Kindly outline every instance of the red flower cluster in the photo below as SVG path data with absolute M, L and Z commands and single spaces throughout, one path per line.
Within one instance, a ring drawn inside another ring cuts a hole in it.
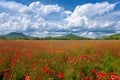
M 92 70 L 92 73 L 95 74 L 98 72 L 96 70 Z
M 98 79 L 102 80 L 100 79 L 102 78 L 106 78 L 107 74 L 108 73 L 106 73 L 102 71 L 103 72 L 100 72 L 96 75 L 98 75 Z
M 7 73 L 3 73 L 5 74 L 3 76 L 8 79 L 11 79 L 12 77 L 13 76 Z
M 5 72 L 9 72 L 11 69 L 12 68 L 7 68 L 3 71 Z
M 110 75 L 110 78 L 113 80 L 120 80 L 120 77 L 115 75 L 114 74 L 114 73 Z
M 43 80 L 43 77 L 41 76 L 40 75 L 39 80 Z
M 49 76 L 50 72 L 49 67 L 47 66 L 43 68 L 42 71 L 48 74 Z
M 31 80 L 30 77 L 31 76 L 27 76 L 26 75 L 25 80 Z
M 59 79 L 64 78 L 64 73 L 58 73 L 58 78 L 61 78 Z

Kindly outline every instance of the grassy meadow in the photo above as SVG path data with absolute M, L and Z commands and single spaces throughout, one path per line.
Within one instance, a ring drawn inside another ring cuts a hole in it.
M 31 40 L 10 40 L 6 41 L 2 40 L 0 42 L 0 80 L 120 80 L 120 40 L 37 40 L 39 41 Z

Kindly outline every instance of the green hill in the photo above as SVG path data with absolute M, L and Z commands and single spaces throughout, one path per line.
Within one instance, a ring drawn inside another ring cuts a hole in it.
M 79 36 L 72 34 L 68 34 L 64 36 L 56 37 L 42 37 L 44 38 L 32 37 L 28 36 L 22 33 L 15 32 L 11 32 L 11 33 L 5 35 L 1 35 L 0 38 L 0 39 L 9 40 L 91 40 L 91 38 L 87 38 L 85 37 Z
M 98 39 L 107 40 L 120 40 L 120 34 L 115 34 L 114 35 L 106 36 Z
M 0 39 L 9 40 L 29 40 L 34 39 L 36 38 L 32 37 L 26 35 L 22 33 L 14 32 L 10 32 L 12 33 L 9 33 L 5 35 L 1 35 L 0 38 Z
M 68 35 L 57 37 L 50 37 L 40 38 L 43 40 L 90 40 L 92 38 L 88 38 L 79 36 L 72 34 L 66 34 Z

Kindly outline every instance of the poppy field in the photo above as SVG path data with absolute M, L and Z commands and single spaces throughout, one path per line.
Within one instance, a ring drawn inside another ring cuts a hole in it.
M 120 41 L 118 40 L 42 40 L 38 41 L 30 40 L 10 40 L 2 41 L 1 39 L 0 44 L 0 80 L 120 80 Z

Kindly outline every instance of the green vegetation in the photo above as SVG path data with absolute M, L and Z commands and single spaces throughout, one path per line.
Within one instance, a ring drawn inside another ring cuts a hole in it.
M 120 64 L 120 59 L 118 58 L 114 58 L 110 55 L 106 55 L 102 58 L 99 60 L 98 58 L 97 61 L 94 61 L 95 58 L 91 58 L 91 57 L 95 57 L 97 56 L 82 54 L 84 55 L 79 54 L 71 55 L 74 53 L 64 54 L 60 53 L 55 55 L 54 54 L 40 51 L 35 51 L 37 52 L 33 54 L 35 55 L 28 53 L 24 53 L 18 54 L 18 53 L 11 55 L 9 55 L 7 54 L 9 56 L 8 59 L 11 56 L 16 56 L 12 59 L 10 59 L 12 61 L 9 61 L 3 64 L 0 68 L 1 71 L 0 76 L 4 76 L 5 77 L 1 77 L 0 80 L 9 80 L 7 79 L 14 80 L 39 80 L 37 79 L 41 80 L 100 80 L 119 80 L 119 78 L 117 75 L 120 75 L 120 65 L 117 64 Z M 118 78 L 114 79 L 110 76 L 115 76 Z M 27 77 L 28 75 L 30 78 L 31 79 L 26 79 Z M 16 58 L 17 56 L 15 55 L 18 55 L 18 56 L 17 60 Z M 113 72 L 115 75 L 111 75 Z M 22 61 L 20 60 L 22 57 Z M 41 79 L 39 79 L 40 77 L 41 75 Z M 99 57 L 100 59 L 100 56 Z M 9 66 L 6 66 L 7 65 Z M 92 79 L 91 78 L 92 76 Z
M 66 34 L 68 35 L 57 37 L 50 37 L 40 38 L 43 40 L 91 40 L 91 38 L 88 38 L 75 35 L 71 34 Z
M 49 37 L 51 36 L 39 38 L 40 37 L 31 37 L 24 34 L 22 33 L 12 32 L 10 33 L 5 35 L 1 35 L 0 37 L 0 41 L 1 39 L 4 40 L 120 40 L 120 34 L 118 34 L 107 36 L 100 38 L 96 38 L 94 39 L 85 37 L 79 36 L 72 34 L 68 34 L 63 36 L 55 37 Z
M 119 40 L 120 38 L 120 34 L 116 34 L 114 35 L 108 36 L 100 38 L 100 39 L 105 40 Z
M 7 40 L 36 40 L 40 38 L 36 37 L 31 37 L 24 34 L 22 33 L 12 32 L 10 33 L 5 35 L 1 35 L 0 38 L 0 39 Z
M 120 52 L 120 47 L 119 45 L 120 41 L 116 41 L 116 40 L 111 41 L 99 40 L 100 41 L 94 40 L 84 40 L 78 41 L 70 40 L 68 41 L 64 40 L 60 41 L 54 40 L 44 41 L 46 40 L 36 41 L 25 41 L 20 41 L 22 40 L 15 41 L 11 40 L 13 41 L 0 41 L 0 80 L 120 80 L 120 55 L 119 50 Z
M 41 38 L 37 37 L 33 37 L 27 36 L 22 33 L 13 32 L 5 35 L 1 35 L 0 38 L 0 39 L 7 40 L 91 40 L 91 38 L 89 38 L 78 36 L 72 34 L 64 35 L 66 36 L 54 37 L 45 37 Z

